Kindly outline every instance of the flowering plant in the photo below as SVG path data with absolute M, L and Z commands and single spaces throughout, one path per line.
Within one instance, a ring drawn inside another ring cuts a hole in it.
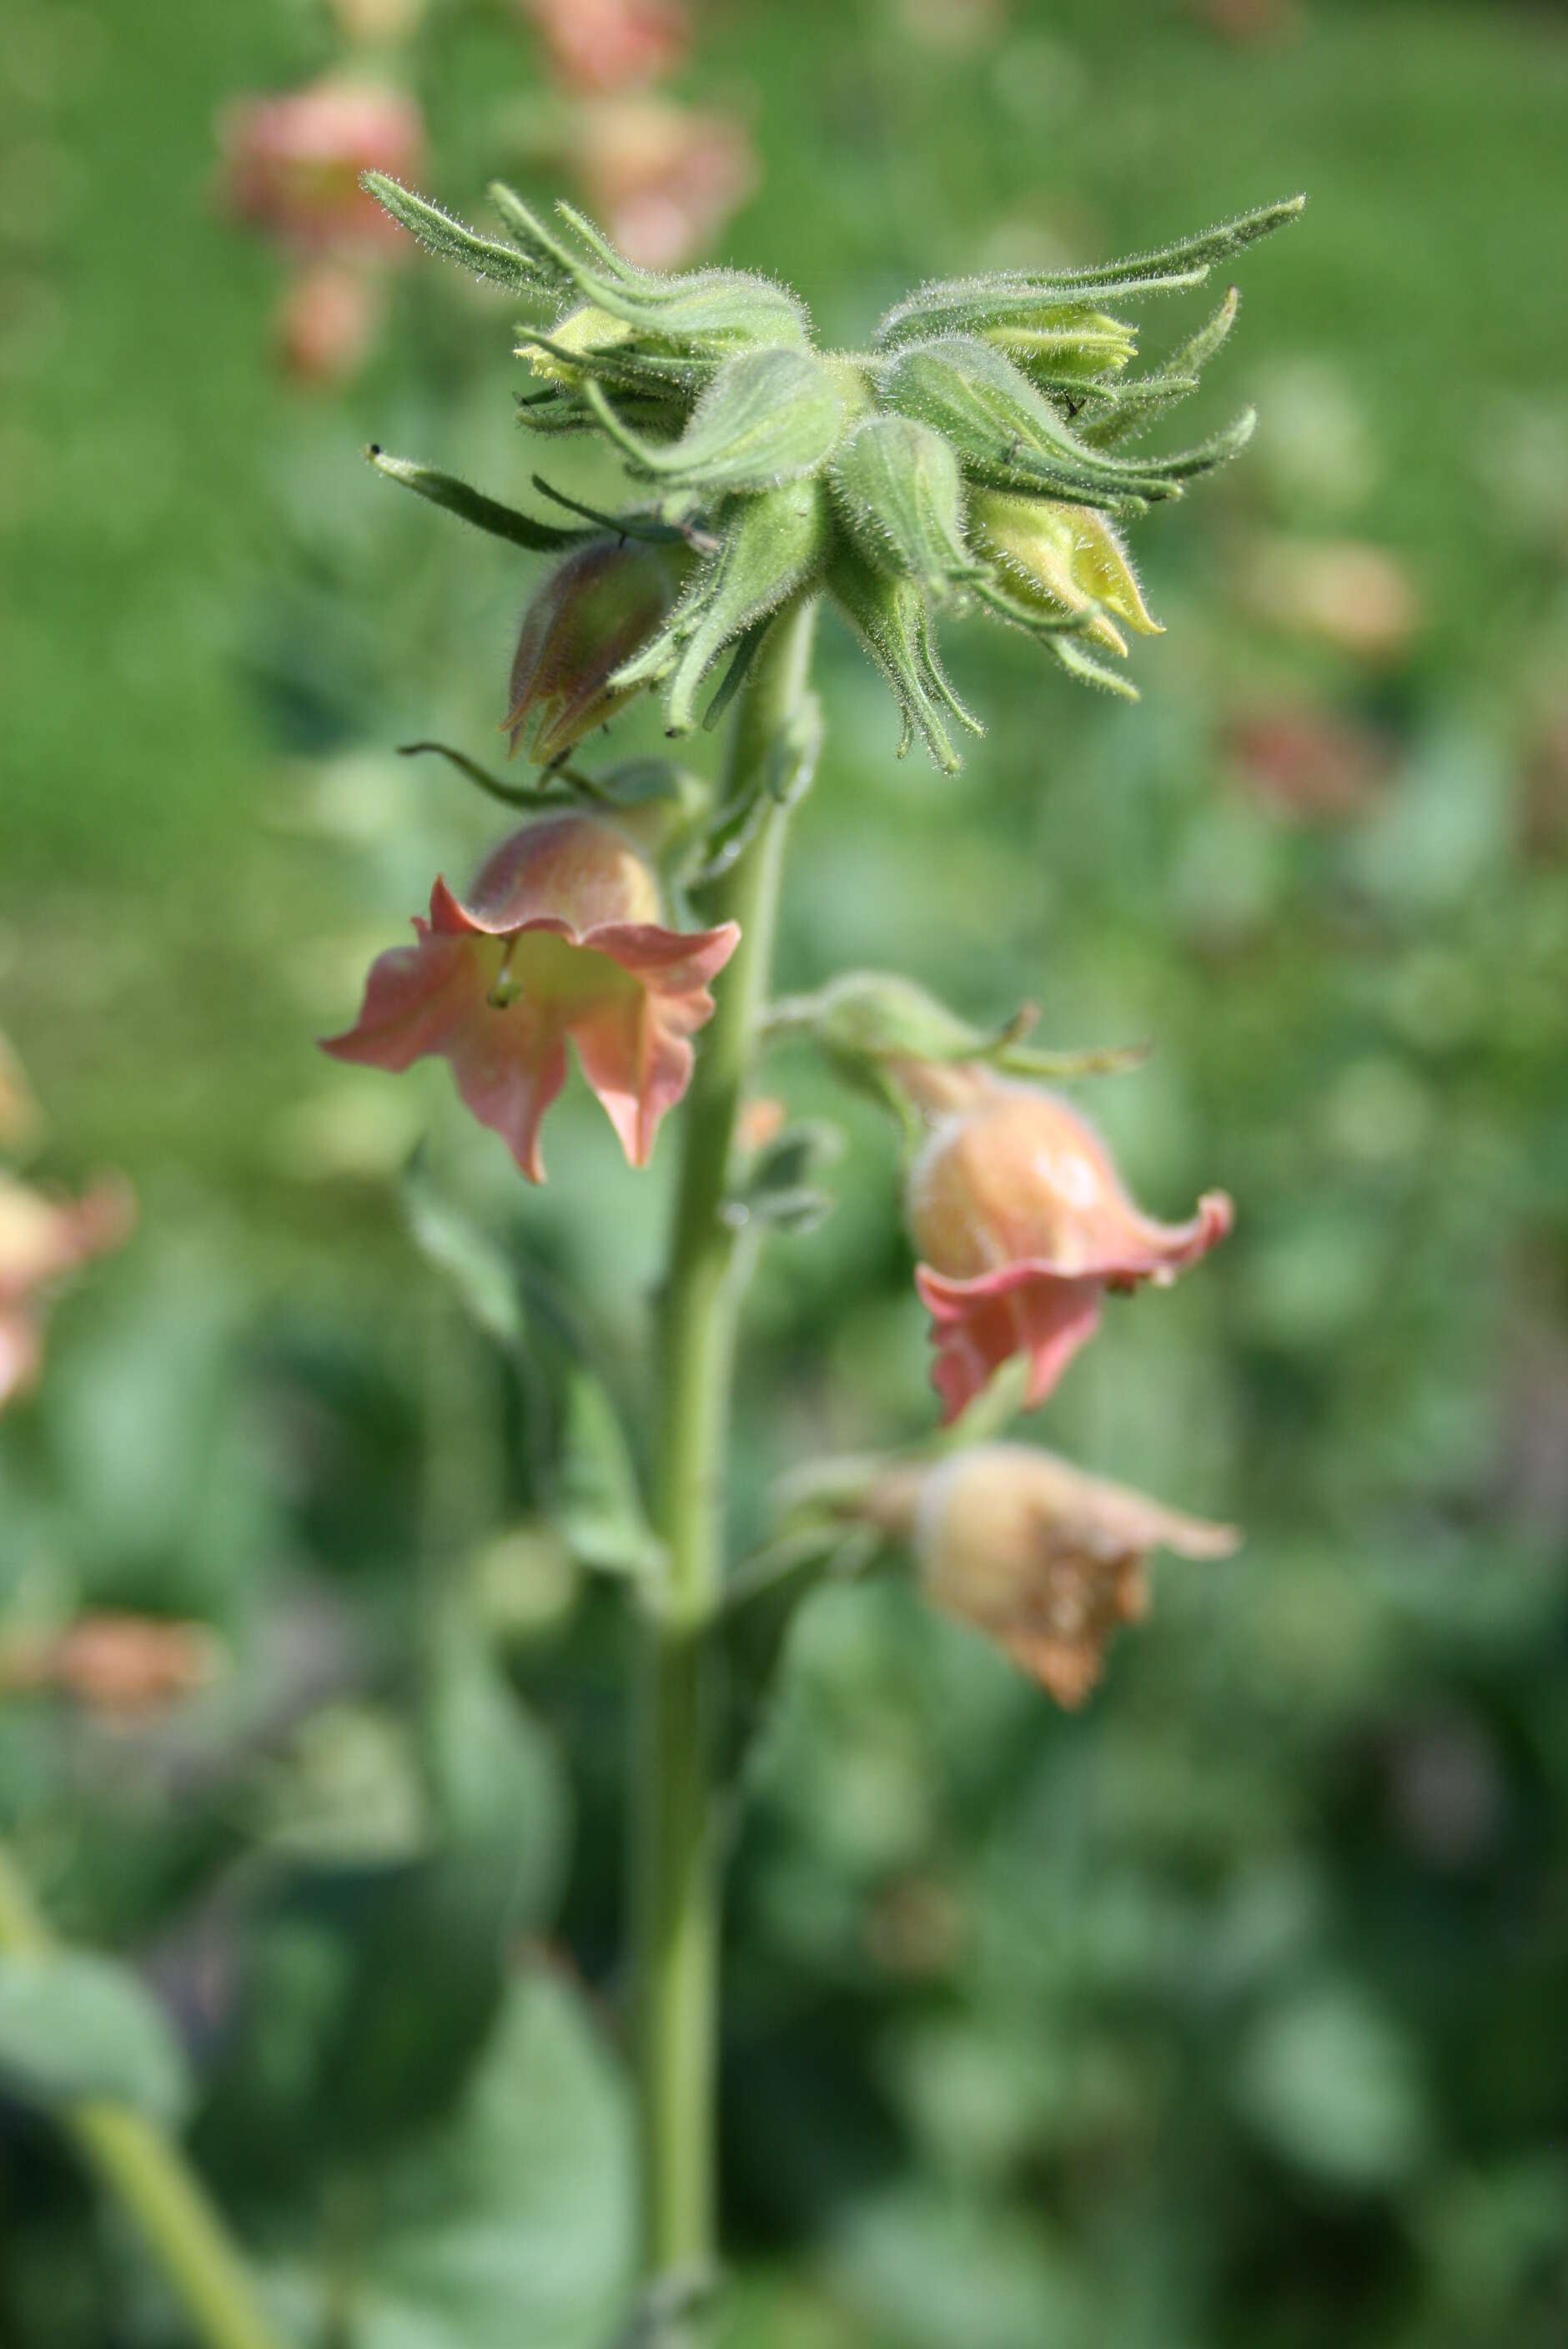
M 466 897 L 438 879 L 416 939 L 375 962 L 357 1021 L 325 1049 L 394 1071 L 435 1053 L 531 1182 L 543 1180 L 539 1126 L 565 1079 L 569 1040 L 635 1168 L 646 1164 L 665 1113 L 682 1109 L 678 1191 L 665 1280 L 645 1506 L 624 1451 L 615 1539 L 565 1525 L 584 1559 L 630 1575 L 645 1651 L 632 1827 L 645 2267 L 652 2311 L 671 2312 L 704 2288 L 714 2260 L 713 2116 L 718 1961 L 718 1689 L 743 1654 L 778 1653 L 779 1616 L 829 1564 L 845 1571 L 911 1536 L 931 1599 L 989 1635 L 1063 1704 L 1088 1694 L 1112 1630 L 1143 1611 L 1147 1553 L 1222 1554 L 1237 1537 L 992 1436 L 1015 1390 L 996 1373 L 1021 1356 L 1026 1402 L 1042 1403 L 1095 1329 L 1105 1292 L 1166 1284 L 1226 1234 L 1232 1206 L 1214 1190 L 1186 1224 L 1161 1224 L 1133 1206 L 1104 1143 L 1078 1109 L 1046 1086 L 1126 1058 L 1036 1049 L 1027 1011 L 987 1032 L 894 975 L 844 973 L 815 996 L 769 1000 L 770 947 L 790 810 L 812 782 L 822 725 L 808 678 L 816 611 L 832 605 L 865 647 L 894 697 L 903 735 L 951 773 L 960 733 L 982 730 L 942 669 L 937 618 L 974 612 L 1033 636 L 1068 678 L 1126 695 L 1127 634 L 1154 631 L 1123 530 L 1242 450 L 1253 414 L 1171 456 L 1148 453 L 1146 429 L 1191 392 L 1236 319 L 1235 290 L 1177 351 L 1140 373 L 1126 304 L 1191 286 L 1301 209 L 1294 199 L 1161 251 L 1102 267 L 934 282 L 892 308 L 862 351 L 822 351 L 797 297 L 768 279 L 721 267 L 665 276 L 633 263 L 565 205 L 550 221 L 497 187 L 502 237 L 489 238 L 375 171 L 366 185 L 429 249 L 506 289 L 521 306 L 520 422 L 539 436 L 597 436 L 619 459 L 632 486 L 614 512 L 593 511 L 535 476 L 556 515 L 504 503 L 450 474 L 371 449 L 382 474 L 551 564 L 524 615 L 500 719 L 538 779 L 503 781 L 455 750 L 451 761 L 527 818 L 492 853 Z M 761 1053 L 783 1036 L 809 1040 L 840 1076 L 884 1102 L 904 1137 L 917 1289 L 931 1314 L 944 1433 L 913 1460 L 818 1470 L 815 1501 L 786 1506 L 778 1545 L 731 1570 L 724 1556 L 727 1413 L 741 1295 L 760 1242 L 821 1212 L 819 1133 L 786 1124 L 752 1091 Z M 656 696 L 672 739 L 728 719 L 727 750 L 711 783 L 655 761 L 589 771 L 583 746 L 640 695 Z

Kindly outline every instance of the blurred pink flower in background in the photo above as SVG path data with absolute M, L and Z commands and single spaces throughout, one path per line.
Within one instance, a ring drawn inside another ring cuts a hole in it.
M 571 151 L 589 210 L 604 224 L 613 241 L 635 262 L 651 268 L 678 267 L 712 241 L 728 218 L 758 185 L 758 166 L 747 132 L 739 122 L 723 113 L 694 111 L 651 95 L 586 100 L 577 109 Z
M 1262 538 L 1253 544 L 1238 574 L 1241 594 L 1248 605 L 1286 634 L 1319 642 L 1371 665 L 1396 665 L 1407 656 L 1423 621 L 1420 600 L 1405 565 L 1384 547 L 1357 540 L 1308 540 L 1284 535 Z
M 1087 1120 L 1056 1095 L 971 1068 L 929 1069 L 930 1096 L 923 1102 L 920 1071 L 904 1065 L 899 1079 L 919 1104 L 944 1112 L 911 1168 L 905 1199 L 910 1230 L 922 1260 L 916 1267 L 916 1288 L 932 1315 L 936 1356 L 932 1375 L 950 1423 L 1015 1353 L 1028 1358 L 1027 1408 L 1041 1403 L 1098 1325 L 1101 1295 L 1148 1281 L 1162 1287 L 1207 1252 L 1232 1227 L 1233 1204 L 1222 1191 L 1205 1194 L 1189 1222 L 1169 1226 L 1144 1216 L 1128 1197 L 1104 1143 Z
M 273 322 L 277 355 L 285 371 L 303 383 L 327 385 L 342 382 L 356 373 L 375 343 L 386 313 L 385 292 L 378 279 L 352 263 L 325 258 L 308 264 L 295 274 L 280 303 Z
M 0 1409 L 34 1384 L 41 1366 L 44 1330 L 50 1294 L 58 1281 L 80 1264 L 122 1243 L 134 1221 L 134 1203 L 127 1185 L 107 1179 L 77 1202 L 58 1202 L 9 1175 L 0 1175 Z
M 714 1011 L 707 984 L 730 957 L 740 934 L 732 921 L 704 931 L 680 932 L 662 926 L 659 885 L 652 868 L 619 828 L 594 817 L 567 812 L 523 826 L 491 853 L 465 902 L 437 880 L 428 922 L 415 918 L 418 944 L 381 954 L 371 969 L 358 1022 L 323 1046 L 336 1058 L 400 1071 L 428 1054 L 448 1058 L 464 1102 L 480 1122 L 502 1136 L 528 1180 L 544 1180 L 538 1137 L 541 1120 L 565 1083 L 569 1038 L 634 1166 L 646 1164 L 663 1116 L 685 1092 L 693 1064 L 692 1035 Z
M 1235 769 L 1257 801 L 1274 813 L 1297 821 L 1346 821 L 1362 812 L 1388 779 L 1394 763 L 1392 745 L 1381 733 L 1358 720 L 1312 705 L 1285 703 L 1240 715 L 1228 729 L 1227 748 Z
M 57 1630 L 15 1630 L 0 1638 L 0 1694 L 46 1691 L 68 1696 L 87 1709 L 111 1715 L 136 1716 L 156 1712 L 217 1678 L 222 1665 L 222 1651 L 213 1633 L 202 1624 L 108 1611 L 86 1614 Z
M 304 252 L 397 251 L 409 241 L 358 183 L 361 171 L 375 168 L 404 181 L 418 177 L 426 150 L 423 117 L 416 99 L 389 86 L 330 78 L 289 94 L 237 99 L 224 110 L 219 124 L 224 199 L 234 216 Z
M 683 0 L 519 0 L 524 13 L 537 27 L 555 76 L 573 88 L 587 93 L 605 93 L 648 82 L 671 71 L 684 58 L 690 41 L 690 15 Z

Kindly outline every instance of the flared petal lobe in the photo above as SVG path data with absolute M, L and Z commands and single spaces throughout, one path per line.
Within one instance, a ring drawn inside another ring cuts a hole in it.
M 613 825 L 589 816 L 564 814 L 525 826 L 500 843 L 462 900 L 438 878 L 427 922 L 415 918 L 416 945 L 385 952 L 373 966 L 356 1025 L 323 1046 L 337 1058 L 400 1071 L 428 1054 L 449 1060 L 461 1099 L 480 1122 L 501 1135 L 527 1179 L 543 1181 L 539 1125 L 565 1081 L 569 1040 L 634 1165 L 646 1164 L 663 1116 L 683 1095 L 693 1066 L 692 1035 L 712 1014 L 707 983 L 726 963 L 739 936 L 734 923 L 690 934 L 662 926 L 657 879 L 631 842 Z
M 1146 1558 L 1158 1547 L 1191 1558 L 1227 1557 L 1241 1542 L 1237 1529 L 1174 1512 L 1119 1485 L 1084 1474 L 1051 1454 L 1019 1445 L 981 1445 L 952 1455 L 895 1500 L 910 1516 L 923 1588 L 933 1603 L 980 1630 L 1066 1707 L 1079 1704 L 1100 1677 L 1106 1649 L 1115 1630 L 1147 1612 Z
M 1229 1231 L 1233 1209 L 1224 1193 L 1206 1194 L 1189 1222 L 1168 1226 L 1146 1216 L 1130 1202 L 1099 1135 L 1066 1101 L 976 1071 L 967 1088 L 969 1100 L 938 1124 L 912 1167 L 905 1206 L 919 1256 L 916 1286 L 933 1318 L 934 1376 L 947 1423 L 956 1417 L 1006 1359 L 1020 1353 L 1029 1361 L 1028 1404 L 1042 1402 L 1098 1323 L 1101 1293 L 1145 1281 L 1165 1286 Z

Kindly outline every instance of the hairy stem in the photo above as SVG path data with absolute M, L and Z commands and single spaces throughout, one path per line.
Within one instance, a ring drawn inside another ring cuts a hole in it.
M 744 1257 L 723 1211 L 738 1115 L 752 1064 L 769 971 L 788 815 L 774 807 L 736 865 L 707 894 L 705 916 L 740 924 L 741 940 L 717 988 L 717 1009 L 701 1040 L 684 1123 L 684 1149 L 663 1308 L 655 1525 L 667 1549 L 667 1573 L 646 1614 L 633 1810 L 645 2266 L 653 2280 L 701 2282 L 715 2261 L 715 2125 L 720 1901 L 710 1768 L 709 1650 L 721 1585 L 727 1412 Z M 814 607 L 808 602 L 785 609 L 759 651 L 731 721 L 723 797 L 735 799 L 758 781 L 806 692 Z
M 105 2100 L 84 2100 L 67 2108 L 62 2123 L 103 2185 L 130 2212 L 171 2289 L 182 2303 L 199 2337 L 212 2349 L 282 2349 L 262 2315 L 246 2266 L 217 2212 L 177 2146 L 149 2118 L 130 2107 Z M 0 1952 L 46 1958 L 56 1944 L 11 1854 L 0 1845 Z

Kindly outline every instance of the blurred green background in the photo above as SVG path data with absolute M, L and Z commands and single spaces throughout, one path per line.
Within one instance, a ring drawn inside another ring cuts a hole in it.
M 918 975 L 976 1019 L 1037 1000 L 1045 1041 L 1154 1045 L 1141 1071 L 1080 1089 L 1157 1214 L 1222 1183 L 1239 1201 L 1235 1237 L 1176 1292 L 1115 1309 L 1037 1429 L 1081 1463 L 1248 1528 L 1234 1562 L 1167 1568 L 1086 1712 L 1068 1718 L 890 1572 L 808 1603 L 735 1806 L 725 2125 L 729 2343 L 763 2349 L 1542 2349 L 1568 2337 L 1568 18 L 1559 7 L 1328 1 L 707 0 L 669 88 L 746 127 L 760 179 L 718 243 L 802 291 L 826 339 L 850 343 L 921 276 L 1136 249 L 1305 186 L 1305 222 L 1244 259 L 1241 328 L 1202 393 L 1204 424 L 1254 398 L 1264 424 L 1243 461 L 1135 540 L 1162 638 L 1135 647 L 1140 707 L 1103 705 L 996 631 L 948 630 L 954 679 L 991 728 L 956 781 L 898 763 L 888 698 L 834 627 L 822 645 L 830 745 L 789 873 L 779 978 L 794 988 L 867 961 Z M 348 8 L 15 2 L 0 52 L 0 478 L 6 780 L 0 820 L 0 1019 L 50 1119 L 29 1178 L 70 1188 L 114 1166 L 139 1194 L 138 1235 L 59 1308 L 40 1391 L 0 1422 L 0 1642 L 105 1609 L 203 1623 L 221 1643 L 216 1682 L 139 1715 L 36 1689 L 0 1701 L 0 1812 L 55 1922 L 137 1967 L 184 2046 L 180 2103 L 195 2152 L 312 2349 L 608 2349 L 624 2312 L 630 2188 L 618 1999 L 624 1610 L 545 1518 L 569 1346 L 635 1402 L 674 1153 L 635 1178 L 576 1081 L 545 1132 L 552 1187 L 522 1198 L 500 1144 L 462 1123 L 442 1068 L 392 1081 L 324 1062 L 312 1040 L 349 1019 L 365 962 L 496 830 L 459 781 L 394 747 L 432 734 L 490 761 L 529 562 L 393 492 L 358 460 L 370 438 L 528 502 L 506 307 L 428 262 L 387 266 L 380 339 L 346 381 L 303 383 L 280 367 L 273 313 L 294 263 L 226 216 L 214 123 L 236 97 L 294 87 L 349 58 L 417 92 L 429 125 L 426 187 L 472 218 L 492 175 L 552 191 L 581 135 L 516 8 L 438 0 L 383 55 Z M 737 1542 L 761 1537 L 769 1481 L 802 1457 L 915 1440 L 934 1420 L 890 1130 L 781 1056 L 778 1091 L 850 1131 L 832 1217 L 765 1262 L 740 1389 Z M 20 2349 L 176 2349 L 181 2328 L 127 2235 L 21 2094 L 0 2106 L 0 2343 Z M 410 1225 L 461 1271 L 484 1242 L 517 1267 L 539 1343 L 521 1364 L 471 1323 Z M 1150 353 L 1194 324 L 1202 297 L 1142 314 Z M 413 1211 L 399 1173 L 428 1137 Z

